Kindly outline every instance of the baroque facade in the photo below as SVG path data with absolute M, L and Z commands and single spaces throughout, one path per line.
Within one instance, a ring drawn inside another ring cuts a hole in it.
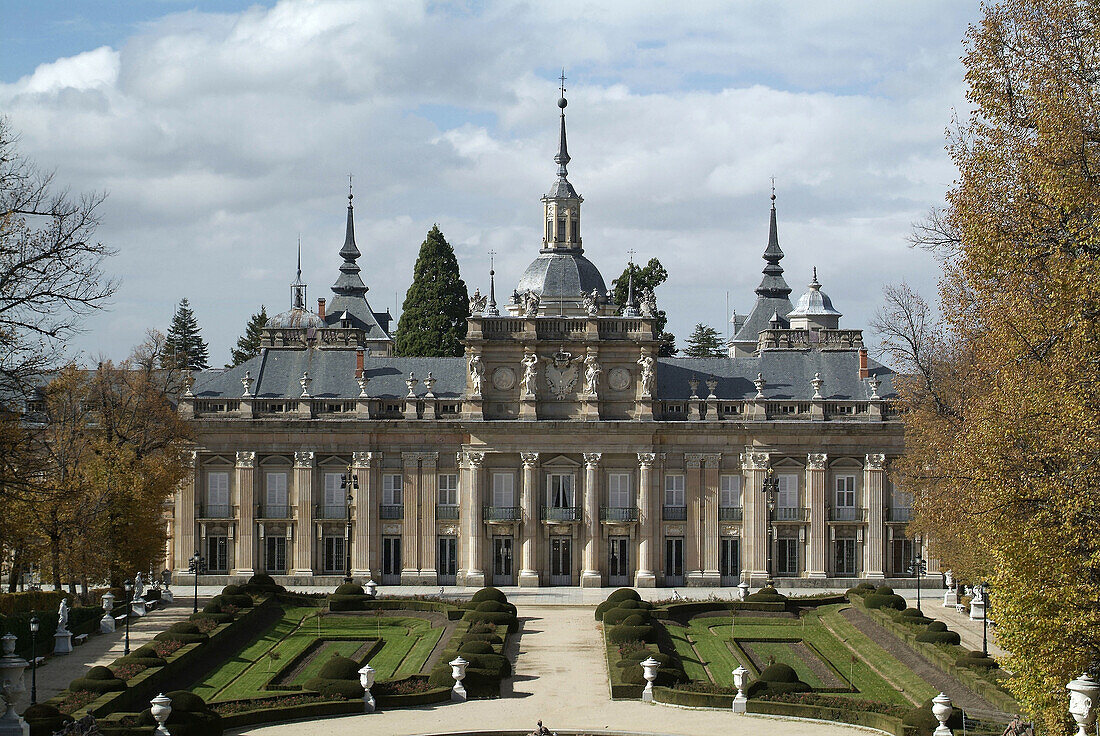
M 543 199 L 544 233 L 540 250 L 501 310 L 497 303 L 494 273 L 488 296 L 473 296 L 464 357 L 394 358 L 387 314 L 372 311 L 358 265 L 350 194 L 340 272 L 331 301 L 309 306 L 300 275 L 292 285 L 291 309 L 273 318 L 264 331 L 262 354 L 234 369 L 197 373 L 179 405 L 196 429 L 192 476 L 178 492 L 171 521 L 170 568 L 184 574 L 196 549 L 204 557 L 208 574 L 234 580 L 264 571 L 287 583 L 330 583 L 347 573 L 384 584 L 458 585 L 712 586 L 762 582 L 771 575 L 795 586 L 906 576 L 915 551 L 906 529 L 910 500 L 888 480 L 889 462 L 904 450 L 890 370 L 868 359 L 860 330 L 839 328 L 840 315 L 814 278 L 795 306 L 783 274 L 773 193 L 764 274 L 749 315 L 736 318 L 728 355 L 720 358 L 660 358 L 654 294 L 631 292 L 622 310 L 612 305 L 601 273 L 583 254 L 580 197 L 569 180 L 563 97 L 556 181 Z

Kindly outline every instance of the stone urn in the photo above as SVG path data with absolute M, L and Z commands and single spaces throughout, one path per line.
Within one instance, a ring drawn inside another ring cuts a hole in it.
M 377 583 L 373 579 L 369 579 L 364 586 L 366 590 L 367 595 L 372 599 L 376 597 Z
M 115 630 L 115 620 L 112 614 L 115 598 L 114 593 L 108 592 L 101 598 L 101 603 L 104 610 L 104 616 L 100 619 L 99 628 L 100 633 L 113 633 Z
M 737 692 L 732 704 L 732 709 L 734 713 L 747 713 L 747 698 L 745 694 L 749 670 L 742 665 L 732 671 L 734 682 Z
M 1097 705 L 1100 698 L 1100 684 L 1086 673 L 1084 673 L 1066 685 L 1066 689 L 1070 692 L 1070 702 L 1068 711 L 1078 725 L 1077 736 L 1087 736 L 1089 730 L 1097 720 Z
M 153 732 L 159 736 L 171 736 L 165 724 L 172 711 L 170 698 L 162 693 L 150 701 L 151 705 L 150 712 L 157 724 L 157 729 Z
M 743 580 L 738 584 L 739 596 L 739 600 L 744 601 L 746 600 L 748 596 L 750 591 L 750 587 L 748 583 Z
M 369 664 L 365 664 L 358 672 L 360 680 L 360 683 L 364 690 L 364 694 L 363 699 L 365 712 L 370 713 L 375 712 L 376 703 L 370 690 L 375 682 L 375 670 Z
M 0 736 L 23 736 L 29 732 L 29 726 L 15 713 L 15 706 L 21 699 L 26 690 L 23 674 L 28 665 L 27 661 L 14 654 L 17 637 L 9 633 L 0 638 L 0 694 L 3 698 L 4 712 L 0 719 Z
M 643 691 L 642 696 L 643 702 L 653 702 L 653 684 L 657 676 L 657 671 L 661 665 L 659 661 L 651 656 L 639 663 L 643 669 L 643 677 L 647 683 Z
M 939 723 L 938 727 L 933 731 L 933 736 L 951 736 L 952 732 L 946 723 L 954 711 L 950 698 L 942 692 L 932 700 L 932 713 Z
M 452 676 L 456 684 L 452 687 L 451 700 L 457 702 L 465 702 L 467 699 L 467 693 L 462 683 L 466 675 L 466 668 L 470 663 L 459 655 L 453 660 L 448 663 L 452 668 Z

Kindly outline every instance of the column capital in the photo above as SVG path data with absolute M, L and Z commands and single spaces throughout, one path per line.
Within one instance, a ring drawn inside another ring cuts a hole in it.
M 352 452 L 352 467 L 359 469 L 367 469 L 371 468 L 374 457 L 374 453 L 368 451 Z
M 685 466 L 690 469 L 695 469 L 700 468 L 705 455 L 704 453 L 685 453 L 684 456 Z
M 422 465 L 433 466 L 438 465 L 439 453 L 437 452 L 422 452 L 418 455 Z
M 236 451 L 236 467 L 241 468 L 253 468 L 255 464 L 256 453 L 252 451 Z
M 481 451 L 466 451 L 462 453 L 462 463 L 471 468 L 481 468 L 484 462 L 486 453 Z
M 532 468 L 537 466 L 539 461 L 539 452 L 521 452 L 520 455 L 524 468 Z
M 408 468 L 415 468 L 419 465 L 422 453 L 416 452 L 402 452 L 401 454 L 403 467 Z
M 314 451 L 296 451 L 294 455 L 294 467 L 300 469 L 310 469 L 314 467 L 315 455 Z
M 826 466 L 828 458 L 827 453 L 809 453 L 807 456 L 807 465 L 810 470 L 824 470 Z
M 770 453 L 750 450 L 744 453 L 743 458 L 743 469 L 750 471 L 760 471 L 765 470 L 769 467 L 770 457 Z
M 590 468 L 597 467 L 601 460 L 603 452 L 591 452 L 583 454 L 585 466 Z
M 705 467 L 711 468 L 720 466 L 722 457 L 722 453 L 702 453 L 702 459 Z
M 886 459 L 885 454 L 879 453 L 871 453 L 866 455 L 866 469 L 870 470 L 879 471 L 884 470 Z
M 637 455 L 639 466 L 643 468 L 651 468 L 656 459 L 656 453 L 648 452 L 639 452 Z

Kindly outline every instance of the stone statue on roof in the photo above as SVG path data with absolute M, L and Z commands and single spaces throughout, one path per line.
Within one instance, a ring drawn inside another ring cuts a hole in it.
M 479 289 L 476 289 L 473 295 L 469 299 L 469 311 L 471 315 L 476 315 L 483 314 L 487 305 L 487 296 L 481 295 Z

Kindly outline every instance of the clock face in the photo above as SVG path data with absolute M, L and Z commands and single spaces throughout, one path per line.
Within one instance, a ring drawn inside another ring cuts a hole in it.
M 495 369 L 492 374 L 492 384 L 495 389 L 500 390 L 508 390 L 515 386 L 515 373 L 510 367 L 500 366 Z
M 611 389 L 618 391 L 622 391 L 629 387 L 631 380 L 631 375 L 629 370 L 621 367 L 617 367 L 610 370 L 608 374 L 608 384 Z

